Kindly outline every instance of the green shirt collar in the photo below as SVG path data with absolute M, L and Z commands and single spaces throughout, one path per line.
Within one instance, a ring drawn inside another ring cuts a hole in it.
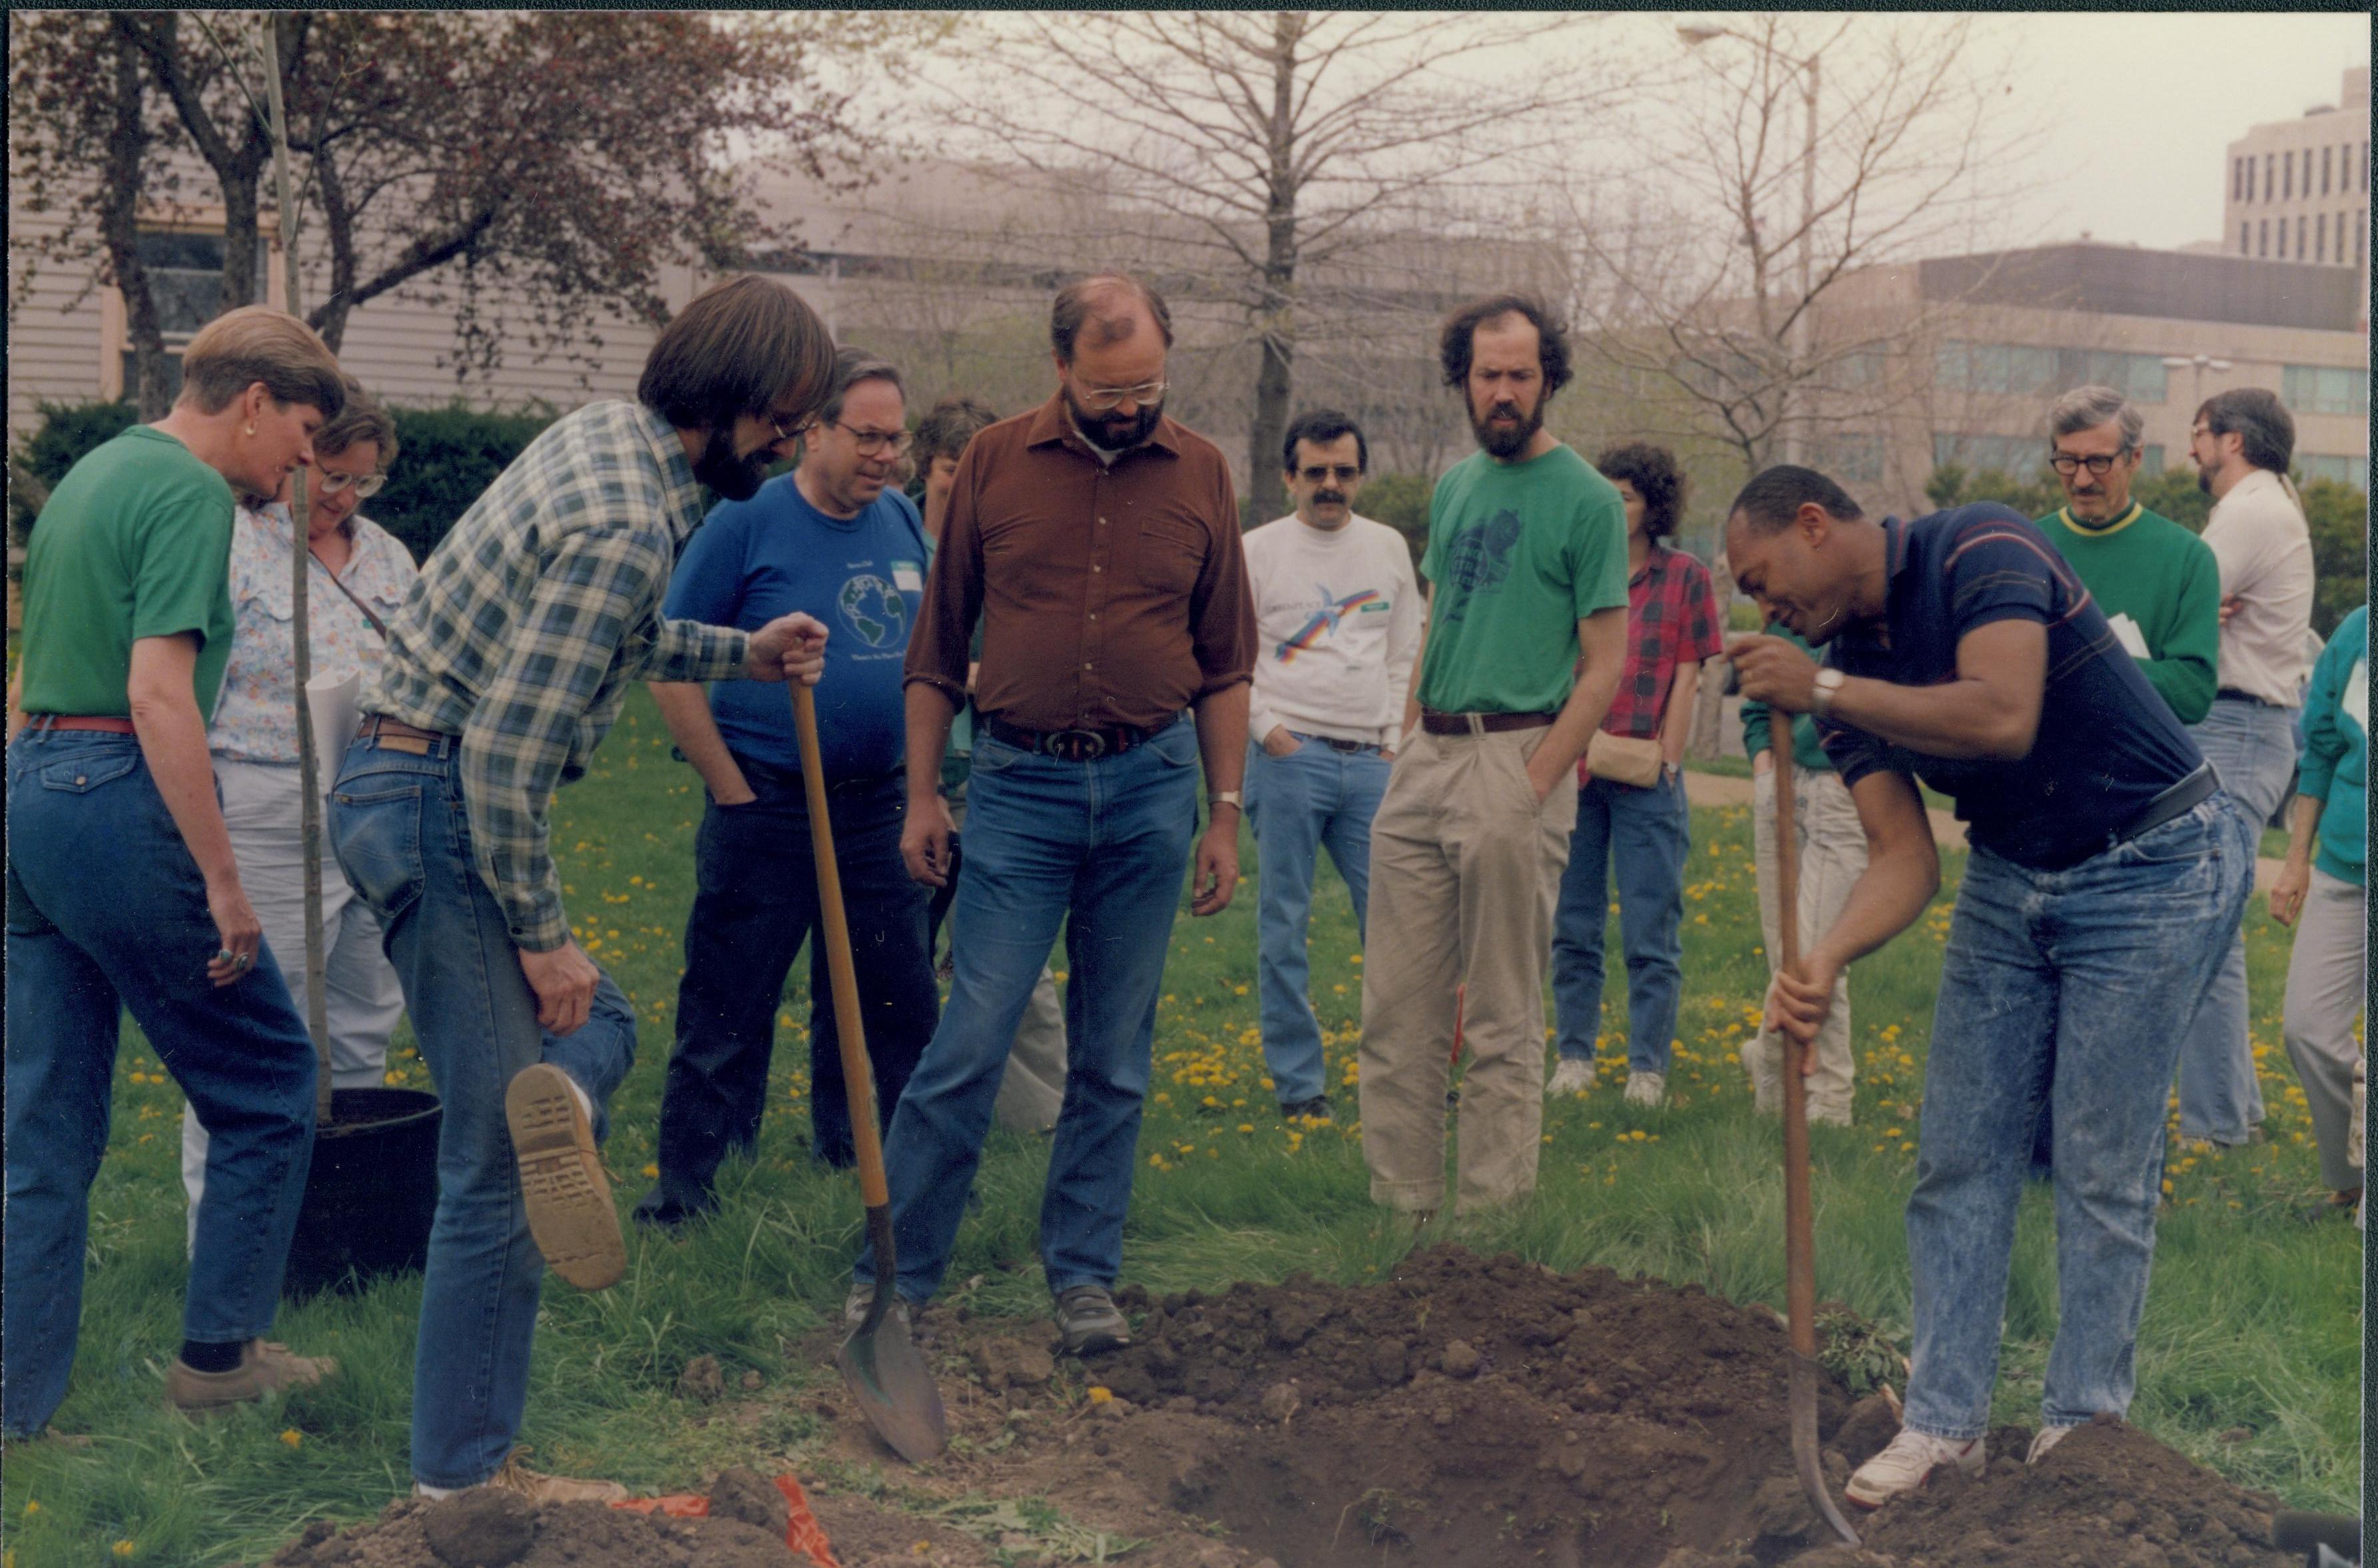
M 2087 522 L 2075 518 L 2068 506 L 2059 509 L 2057 516 L 2066 526 L 2082 534 L 2096 537 L 2108 536 L 2133 523 L 2144 511 L 2143 504 L 2133 499 L 2126 509 L 2116 518 L 2101 524 Z

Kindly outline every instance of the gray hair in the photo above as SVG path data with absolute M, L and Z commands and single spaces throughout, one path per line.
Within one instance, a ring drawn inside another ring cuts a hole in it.
M 2058 398 L 2048 413 L 2048 431 L 2050 441 L 2111 422 L 2118 422 L 2122 453 L 2140 449 L 2144 422 L 2141 411 L 2120 391 L 2100 384 L 2073 389 Z
M 318 458 L 336 457 L 363 442 L 371 442 L 378 449 L 378 472 L 386 473 L 398 453 L 398 437 L 393 417 L 351 375 L 342 374 L 344 405 L 318 429 L 311 441 Z
M 869 380 L 887 380 L 906 399 L 905 382 L 898 368 L 887 360 L 861 349 L 845 347 L 837 351 L 830 393 L 819 414 L 822 421 L 832 422 L 840 418 L 848 392 L 857 385 Z

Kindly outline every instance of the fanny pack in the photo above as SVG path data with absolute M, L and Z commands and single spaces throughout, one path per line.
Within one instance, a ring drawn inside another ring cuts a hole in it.
M 1663 767 L 1662 747 L 1658 739 L 1618 736 L 1596 729 L 1590 741 L 1586 760 L 1588 771 L 1591 776 L 1638 787 L 1650 787 L 1661 782 Z

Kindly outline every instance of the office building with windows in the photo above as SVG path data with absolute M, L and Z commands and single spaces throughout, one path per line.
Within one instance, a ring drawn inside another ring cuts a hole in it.
M 2308 265 L 2354 268 L 2362 281 L 2361 294 L 2367 299 L 2369 207 L 2372 181 L 2370 145 L 2370 68 L 2363 66 L 2344 71 L 2338 103 L 2312 106 L 2300 118 L 2254 126 L 2228 147 L 2222 249 L 2228 255 Z

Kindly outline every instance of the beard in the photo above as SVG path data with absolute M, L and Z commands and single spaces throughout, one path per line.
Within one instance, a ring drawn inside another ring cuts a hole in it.
M 714 427 L 707 435 L 701 456 L 691 465 L 695 477 L 727 500 L 747 501 L 756 495 L 775 460 L 773 449 L 764 447 L 748 458 L 735 453 L 731 431 Z
M 1473 410 L 1471 416 L 1474 436 L 1480 447 L 1495 459 L 1509 459 L 1524 449 L 1543 425 L 1543 410 L 1541 404 L 1522 416 L 1514 403 L 1499 401 L 1489 409 L 1487 418 L 1482 419 Z M 1494 426 L 1488 421 L 1496 414 L 1508 414 L 1516 419 L 1515 425 Z
M 2209 497 L 2213 495 L 2213 487 L 2211 482 L 2211 470 L 2200 466 L 2197 474 L 2197 482 L 2202 492 Z
M 1094 444 L 1111 452 L 1119 452 L 1141 445 L 1152 436 L 1163 415 L 1163 400 L 1140 407 L 1135 415 L 1125 416 L 1116 413 L 1094 416 L 1082 408 L 1068 387 L 1063 390 L 1067 409 L 1078 430 Z

